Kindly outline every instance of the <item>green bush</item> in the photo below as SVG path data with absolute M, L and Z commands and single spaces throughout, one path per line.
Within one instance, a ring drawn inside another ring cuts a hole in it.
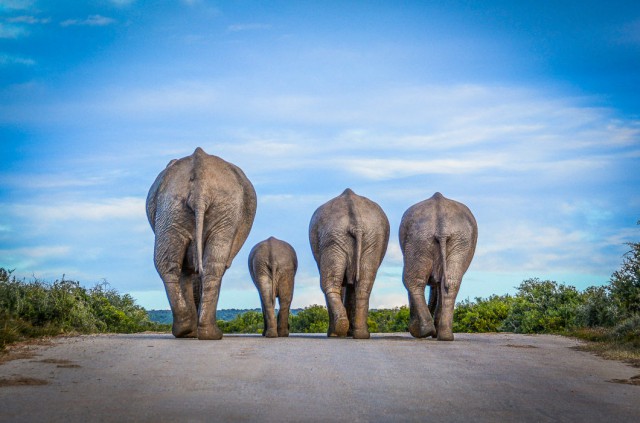
M 370 310 L 368 321 L 368 328 L 370 332 L 388 333 L 395 332 L 405 332 L 408 330 L 409 316 L 409 310 L 407 306 L 403 306 L 390 309 L 380 309 Z
M 624 320 L 613 329 L 612 334 L 613 340 L 620 343 L 630 344 L 636 348 L 640 348 L 640 314 L 636 314 Z
M 576 326 L 581 327 L 610 327 L 615 325 L 619 320 L 620 313 L 618 308 L 608 292 L 608 288 L 603 286 L 593 286 L 587 288 L 582 294 L 582 304 L 576 309 Z
M 612 275 L 609 286 L 612 300 L 615 302 L 622 315 L 627 316 L 631 316 L 635 314 L 640 314 L 640 242 L 638 243 L 627 243 L 632 249 L 625 254 L 621 268 Z
M 295 333 L 324 333 L 328 332 L 329 320 L 328 312 L 326 307 L 319 305 L 312 305 L 305 308 L 296 315 L 290 315 L 290 332 Z
M 453 332 L 459 332 L 475 333 L 478 332 L 499 332 L 512 307 L 513 298 L 508 295 L 501 296 L 493 295 L 486 299 L 476 298 L 474 303 L 468 300 L 468 299 L 457 304 L 454 311 Z
M 233 320 L 229 321 L 220 320 L 218 324 L 223 333 L 262 333 L 264 329 L 264 324 L 262 312 L 254 311 L 248 311 L 238 315 Z
M 559 333 L 576 327 L 577 311 L 582 304 L 582 296 L 574 287 L 560 284 L 554 281 L 542 281 L 535 278 L 523 281 L 518 288 L 518 292 L 514 297 L 509 312 L 505 318 L 502 330 L 519 333 Z
M 9 270 L 0 267 L 0 350 L 10 343 L 21 339 L 41 336 L 75 332 L 80 333 L 112 332 L 127 333 L 163 329 L 161 325 L 155 324 L 150 321 L 144 308 L 136 305 L 134 299 L 128 294 L 121 295 L 114 289 L 110 288 L 106 282 L 88 290 L 81 286 L 79 282 L 62 279 L 49 284 L 36 279 L 29 281 L 19 280 L 12 276 Z

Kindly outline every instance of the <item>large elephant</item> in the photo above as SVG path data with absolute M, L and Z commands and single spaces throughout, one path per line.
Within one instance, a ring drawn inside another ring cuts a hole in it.
M 367 198 L 357 195 L 350 189 L 346 189 L 342 194 L 319 207 L 312 216 L 309 231 L 310 244 L 319 269 L 321 289 L 325 295 L 330 319 L 329 323 L 328 336 L 344 336 L 351 335 L 355 338 L 370 338 L 367 323 L 370 295 L 378 269 L 386 252 L 389 238 L 389 221 L 380 206 Z
M 460 287 L 462 278 L 471 263 L 475 251 L 478 234 L 477 223 L 472 213 L 464 204 L 445 198 L 441 193 L 435 193 L 432 197 L 410 207 L 403 215 L 400 226 L 399 239 L 404 258 L 403 283 L 408 291 L 410 307 L 410 318 L 409 331 L 415 337 L 426 337 L 430 335 L 440 340 L 452 341 L 454 337 L 452 329 L 455 300 Z M 425 300 L 425 286 L 430 285 L 429 306 Z
M 238 167 L 215 156 L 206 154 L 200 147 L 191 155 L 178 160 L 172 160 L 158 176 L 149 191 L 146 206 L 147 216 L 155 235 L 154 264 L 164 284 L 173 315 L 172 333 L 176 337 L 197 337 L 201 339 L 222 339 L 222 333 L 216 323 L 216 311 L 222 277 L 245 241 L 252 226 L 256 210 L 256 193 L 251 183 Z
M 254 246 L 249 255 L 248 263 L 250 275 L 260 294 L 264 324 L 263 336 L 270 337 L 285 337 L 289 335 L 289 312 L 293 295 L 295 274 L 297 270 L 298 263 L 295 251 L 291 245 L 274 237 L 270 237 L 266 240 L 260 242 Z M 276 324 L 275 309 L 275 303 L 278 297 L 279 309 Z

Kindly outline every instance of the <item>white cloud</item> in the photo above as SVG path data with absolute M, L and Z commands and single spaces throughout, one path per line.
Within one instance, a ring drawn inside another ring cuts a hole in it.
M 34 0 L 3 0 L 0 4 L 0 10 L 4 9 L 11 10 L 24 10 L 29 9 L 34 5 Z
M 137 0 L 108 0 L 114 5 L 119 7 L 128 6 L 134 3 Z
M 16 39 L 23 36 L 27 35 L 28 31 L 24 27 L 15 25 L 11 25 L 0 23 L 0 39 Z
M 37 63 L 32 59 L 19 56 L 15 56 L 3 54 L 0 54 L 0 66 L 15 65 L 32 66 Z
M 64 27 L 71 26 L 105 26 L 110 25 L 116 23 L 116 20 L 111 18 L 95 14 L 97 15 L 91 15 L 84 19 L 69 19 L 61 22 L 60 25 Z
M 14 268 L 22 270 L 39 266 L 51 259 L 57 260 L 67 258 L 71 254 L 72 250 L 70 246 L 59 245 L 57 246 L 38 246 L 7 249 L 0 249 L 0 255 L 1 259 L 0 266 L 10 268 Z
M 21 216 L 28 216 L 40 222 L 54 222 L 74 220 L 79 221 L 102 221 L 116 219 L 146 219 L 145 203 L 146 199 L 130 197 L 108 199 L 98 202 L 78 202 L 36 206 L 30 205 L 15 205 L 12 207 L 14 214 Z
M 14 23 L 19 23 L 32 24 L 30 25 L 37 24 L 45 24 L 51 22 L 51 18 L 38 18 L 33 16 L 27 15 L 22 15 L 24 16 L 19 16 L 8 18 L 6 20 L 7 22 Z
M 228 26 L 228 30 L 232 32 L 246 31 L 267 30 L 271 29 L 271 25 L 267 24 L 257 23 L 247 23 L 245 24 L 236 24 Z
M 486 157 L 482 159 L 478 159 L 470 158 L 465 160 L 459 159 L 421 160 L 385 159 L 378 158 L 362 159 L 358 158 L 340 159 L 335 161 L 334 165 L 361 176 L 375 180 L 389 179 L 393 179 L 411 176 L 429 174 L 457 174 L 474 173 L 485 169 L 502 167 L 504 161 L 492 155 L 492 157 Z

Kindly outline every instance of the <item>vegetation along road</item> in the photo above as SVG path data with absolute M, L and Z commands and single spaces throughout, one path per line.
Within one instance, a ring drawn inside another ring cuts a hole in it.
M 0 421 L 279 421 L 518 421 L 525 422 L 564 421 L 569 422 L 640 421 L 640 387 L 633 384 L 638 381 L 640 369 L 617 361 L 606 360 L 575 348 L 581 341 L 553 335 L 479 334 L 457 334 L 454 342 L 414 339 L 408 333 L 374 334 L 370 340 L 336 339 L 317 334 L 294 334 L 288 338 L 266 339 L 258 335 L 226 335 L 221 341 L 209 342 L 187 339 L 178 340 L 165 333 L 93 335 L 53 339 L 49 345 L 32 346 L 22 352 L 22 357 L 0 364 Z

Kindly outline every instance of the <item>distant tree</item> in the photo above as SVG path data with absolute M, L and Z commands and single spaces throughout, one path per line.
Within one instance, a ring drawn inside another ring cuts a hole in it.
M 621 268 L 612 275 L 610 282 L 609 289 L 613 300 L 619 308 L 622 315 L 629 316 L 636 314 L 640 314 L 640 242 L 632 242 L 627 244 L 632 248 L 625 254 Z

